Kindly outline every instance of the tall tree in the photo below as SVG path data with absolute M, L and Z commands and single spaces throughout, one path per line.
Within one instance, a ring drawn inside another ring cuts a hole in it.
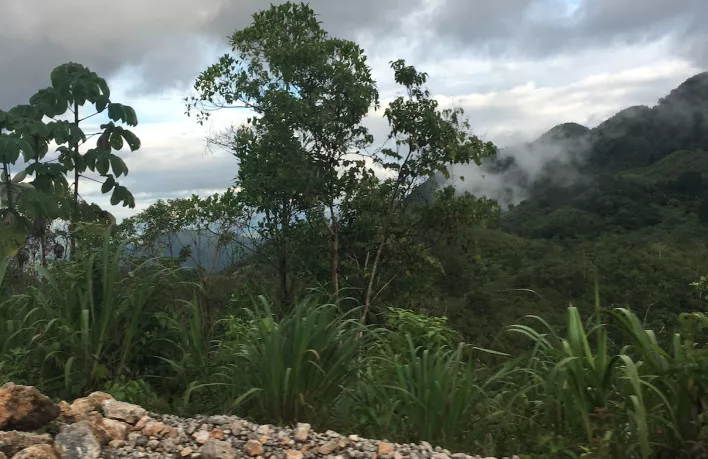
M 335 294 L 339 288 L 339 229 L 336 206 L 341 197 L 352 188 L 353 168 L 363 168 L 363 162 L 351 162 L 347 155 L 372 140 L 360 122 L 371 107 L 378 102 L 378 94 L 363 52 L 355 43 L 331 37 L 320 25 L 313 10 L 305 4 L 288 2 L 255 14 L 250 26 L 233 34 L 230 42 L 233 54 L 226 55 L 199 76 L 195 84 L 197 95 L 187 102 L 187 112 L 198 106 L 198 121 L 203 122 L 212 110 L 228 107 L 243 107 L 254 111 L 256 116 L 238 130 L 232 145 L 241 169 L 237 181 L 247 203 L 253 203 L 266 216 L 263 221 L 264 231 L 276 240 L 284 303 L 289 304 L 288 281 L 288 234 L 295 218 L 304 212 L 318 215 L 326 224 L 331 237 L 330 278 Z M 347 168 L 351 173 L 340 173 Z
M 384 115 L 391 129 L 389 139 L 394 140 L 395 148 L 382 149 L 378 161 L 395 176 L 383 182 L 385 204 L 381 217 L 374 257 L 369 269 L 368 280 L 364 297 L 363 320 L 370 310 L 373 291 L 384 251 L 392 235 L 392 227 L 395 220 L 405 213 L 413 200 L 413 193 L 426 181 L 440 175 L 447 179 L 450 175 L 449 166 L 456 164 L 466 164 L 473 162 L 480 166 L 482 158 L 496 154 L 496 149 L 492 143 L 486 143 L 470 133 L 470 127 L 461 108 L 440 110 L 439 104 L 425 87 L 427 75 L 406 64 L 402 59 L 391 63 L 396 82 L 405 88 L 405 95 L 396 98 L 386 109 Z M 495 204 L 491 201 L 478 200 L 479 205 L 486 209 Z
M 58 145 L 59 161 L 67 175 L 73 172 L 73 192 L 72 227 L 75 227 L 80 215 L 79 184 L 87 169 L 98 173 L 103 180 L 101 189 L 103 193 L 113 192 L 110 201 L 112 205 L 120 204 L 133 208 L 135 204 L 132 194 L 115 180 L 122 175 L 127 175 L 128 169 L 124 161 L 112 151 L 122 149 L 126 143 L 132 152 L 140 148 L 140 141 L 134 133 L 115 123 L 121 122 L 130 126 L 137 126 L 138 120 L 135 112 L 131 107 L 110 101 L 110 91 L 106 81 L 83 65 L 71 62 L 57 67 L 51 72 L 51 86 L 41 90 L 30 98 L 30 104 L 37 107 L 44 115 L 52 120 L 48 123 L 54 140 Z M 100 125 L 99 131 L 87 135 L 82 128 L 84 121 L 106 111 L 108 122 Z M 93 136 L 97 137 L 96 146 L 82 153 L 81 148 Z M 71 239 L 71 255 L 76 251 L 76 237 L 72 230 Z M 58 119 L 67 112 L 71 112 L 69 120 Z

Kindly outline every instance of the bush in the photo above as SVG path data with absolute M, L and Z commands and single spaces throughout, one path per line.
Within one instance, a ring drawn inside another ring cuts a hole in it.
M 234 380 L 240 380 L 249 398 L 248 402 L 249 412 L 260 419 L 286 423 L 323 421 L 336 405 L 343 393 L 343 388 L 354 376 L 358 367 L 361 363 L 360 352 L 366 338 L 366 328 L 356 320 L 356 309 L 344 314 L 333 304 L 317 304 L 316 297 L 307 298 L 299 303 L 279 322 L 272 313 L 271 304 L 264 297 L 260 297 L 260 308 L 246 311 L 253 327 L 248 327 L 242 341 L 235 346 L 237 361 L 231 366 Z

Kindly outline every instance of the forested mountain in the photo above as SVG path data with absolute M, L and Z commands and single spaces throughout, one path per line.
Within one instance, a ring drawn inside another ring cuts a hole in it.
M 509 186 L 509 193 L 521 193 L 524 199 L 502 212 L 494 229 L 469 230 L 475 249 L 464 253 L 453 244 L 440 244 L 436 250 L 446 272 L 433 283 L 439 295 L 455 297 L 456 307 L 445 301 L 445 311 L 460 328 L 482 334 L 529 312 L 561 311 L 570 301 L 586 308 L 593 304 L 594 282 L 597 278 L 604 305 L 630 306 L 651 322 L 664 323 L 680 311 L 703 310 L 703 303 L 692 293 L 689 285 L 708 270 L 708 73 L 701 73 L 687 80 L 652 108 L 642 106 L 625 109 L 593 129 L 572 123 L 558 125 L 534 141 L 502 152 L 484 165 L 486 172 L 500 176 Z M 529 163 L 518 155 L 539 155 L 553 158 L 541 173 L 529 174 L 519 163 Z

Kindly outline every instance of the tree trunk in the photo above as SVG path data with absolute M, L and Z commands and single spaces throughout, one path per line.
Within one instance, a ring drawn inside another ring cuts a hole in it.
M 338 222 L 334 212 L 334 206 L 330 202 L 329 206 L 331 217 L 331 238 L 332 242 L 331 253 L 330 273 L 335 299 L 335 305 L 339 306 L 339 245 Z
M 79 141 L 77 139 L 73 147 L 75 157 L 74 162 L 74 181 L 73 204 L 73 208 L 72 227 L 70 233 L 70 257 L 74 257 L 76 248 L 76 238 L 75 234 L 76 224 L 78 220 L 78 206 L 79 184 L 79 171 L 78 171 L 76 158 L 78 158 L 79 152 Z M 79 107 L 77 101 L 74 104 L 74 123 L 78 128 L 79 122 L 79 112 L 78 114 Z
M 288 245 L 289 231 L 290 215 L 289 206 L 286 199 L 283 200 L 283 216 L 281 224 L 282 225 L 278 243 L 278 267 L 282 302 L 284 310 L 289 310 L 292 304 L 291 291 L 288 273 L 289 265 L 288 254 Z
M 12 182 L 8 165 L 7 163 L 3 163 L 3 170 L 5 174 L 7 180 L 6 187 L 7 198 L 8 204 L 8 209 L 10 213 L 14 213 L 14 208 L 12 192 Z
M 364 306 L 361 319 L 362 323 L 365 323 L 370 308 L 374 284 L 382 254 L 388 237 L 388 220 L 384 227 L 383 234 L 376 253 L 372 266 L 369 280 L 365 294 L 364 302 Z

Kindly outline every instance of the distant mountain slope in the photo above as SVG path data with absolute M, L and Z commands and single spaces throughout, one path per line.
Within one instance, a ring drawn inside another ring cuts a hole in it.
M 131 245 L 127 248 L 135 254 L 149 256 L 156 252 L 161 252 L 161 256 L 175 258 L 179 258 L 181 254 L 185 253 L 185 259 L 181 266 L 187 268 L 194 268 L 200 266 L 212 273 L 222 272 L 239 260 L 254 247 L 253 241 L 244 237 L 240 237 L 229 243 L 219 245 L 216 235 L 205 231 L 198 232 L 193 230 L 188 230 L 168 235 L 156 244 L 149 250 Z
M 408 301 L 447 315 L 452 323 L 475 339 L 497 339 L 488 335 L 488 330 L 519 321 L 525 314 L 540 314 L 562 325 L 561 311 L 570 301 L 591 315 L 595 297 L 594 284 L 597 279 L 603 307 L 632 307 L 666 339 L 677 312 L 705 310 L 705 301 L 693 293 L 690 284 L 708 273 L 708 73 L 702 73 L 687 80 L 652 107 L 637 106 L 625 109 L 592 129 L 570 122 L 554 127 L 534 141 L 506 149 L 498 157 L 486 162 L 483 169 L 506 188 L 505 200 L 517 203 L 501 214 L 496 228 L 470 228 L 468 236 L 474 241 L 475 251 L 467 254 L 454 244 L 437 246 L 434 252 L 443 265 L 444 274 L 424 280 Z M 422 296 L 431 298 L 427 304 Z

